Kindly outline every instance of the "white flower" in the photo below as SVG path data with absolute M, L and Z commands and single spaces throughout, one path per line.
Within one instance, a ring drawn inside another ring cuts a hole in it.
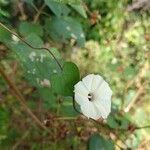
M 75 97 L 75 101 L 79 104 L 82 112 L 86 117 L 91 118 L 96 120 L 102 117 L 104 119 L 106 119 L 109 114 L 111 110 L 111 101 L 112 91 L 109 86 L 107 82 L 99 75 L 89 74 L 80 81 L 74 86 Z

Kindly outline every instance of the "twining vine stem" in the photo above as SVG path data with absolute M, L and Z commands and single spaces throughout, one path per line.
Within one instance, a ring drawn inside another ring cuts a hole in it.
M 62 71 L 63 69 L 61 65 L 57 59 L 54 55 L 48 48 L 44 47 L 35 47 L 31 45 L 27 42 L 21 37 L 16 33 L 14 32 L 3 24 L 3 23 L 0 22 L 0 26 L 1 26 L 9 32 L 17 37 L 23 42 L 31 48 L 34 49 L 39 50 L 43 50 L 41 49 L 48 51 L 50 54 L 54 59 L 60 68 Z
M 49 132 L 49 131 L 46 126 L 44 126 L 42 122 L 36 117 L 27 105 L 26 102 L 25 98 L 23 96 L 17 87 L 14 83 L 14 82 L 11 81 L 8 76 L 4 71 L 4 68 L 2 66 L 4 65 L 0 64 L 0 73 L 1 75 L 5 80 L 11 89 L 13 93 L 13 94 L 21 104 L 23 107 L 28 113 L 31 117 L 37 124 L 39 126 L 43 129 Z

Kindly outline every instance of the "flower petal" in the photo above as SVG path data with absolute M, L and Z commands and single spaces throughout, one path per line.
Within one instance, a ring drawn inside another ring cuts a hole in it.
M 104 80 L 103 79 L 100 75 L 94 75 L 94 78 L 93 79 L 91 91 L 92 93 L 96 91 L 94 90 L 98 90 L 96 89 L 101 85 Z
M 89 118 L 95 119 L 96 120 L 100 118 L 101 116 L 97 109 L 93 104 L 93 103 L 88 101 L 88 102 L 83 104 L 82 106 L 81 104 L 81 110 L 84 115 Z
M 94 91 L 93 95 L 94 93 L 94 99 L 100 99 L 104 97 L 108 97 L 112 95 L 112 91 L 109 86 L 107 82 L 103 80 L 102 84 L 100 84 L 96 91 Z
M 104 98 L 103 97 L 100 101 L 101 105 L 104 107 L 108 114 L 110 113 L 111 109 L 111 97 L 110 97 L 106 99 Z
M 83 104 L 88 102 L 89 100 L 87 99 L 89 98 L 78 93 L 75 93 L 75 100 L 79 105 L 83 105 Z
M 83 82 L 85 86 L 88 90 L 90 92 L 91 92 L 91 88 L 94 76 L 94 74 L 89 74 L 91 75 L 88 75 L 82 79 Z
M 74 87 L 75 88 L 74 92 L 76 93 L 76 92 L 84 96 L 88 96 L 88 92 L 89 93 L 85 86 L 84 85 L 82 81 L 78 82 Z
M 107 97 L 106 97 L 99 99 L 93 101 L 94 104 L 98 109 L 101 114 L 101 115 L 104 119 L 107 118 L 107 117 L 109 114 L 111 110 L 111 96 Z

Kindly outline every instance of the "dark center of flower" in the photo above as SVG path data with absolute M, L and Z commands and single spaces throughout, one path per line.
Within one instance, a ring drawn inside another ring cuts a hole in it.
M 93 95 L 94 94 L 90 93 L 88 95 L 88 100 L 91 101 L 93 100 Z

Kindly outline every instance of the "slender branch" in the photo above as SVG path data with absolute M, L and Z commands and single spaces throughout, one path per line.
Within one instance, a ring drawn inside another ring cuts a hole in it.
M 51 15 L 45 12 L 41 12 L 41 14 L 43 14 L 47 16 L 47 17 L 51 17 Z M 37 13 L 39 11 L 37 7 L 33 4 L 33 7 Z
M 124 150 L 124 148 L 122 148 L 119 144 L 115 143 L 114 143 L 120 150 Z
M 59 117 L 55 118 L 55 120 L 75 120 L 77 118 L 73 117 Z
M 18 143 L 14 143 L 16 144 L 12 147 L 12 150 L 16 150 L 17 148 L 23 141 L 29 134 L 29 130 L 27 130 L 23 136 L 16 142 Z
M 63 69 L 61 65 L 57 59 L 54 55 L 48 48 L 42 47 L 35 47 L 31 45 L 22 38 L 16 33 L 14 32 L 10 29 L 0 22 L 0 26 L 1 26 L 9 32 L 17 37 L 23 42 L 31 48 L 34 49 L 39 50 L 43 50 L 41 49 L 48 51 L 50 54 L 54 59 L 62 71 Z
M 9 79 L 8 75 L 4 72 L 4 67 L 3 69 L 2 64 L 0 64 L 0 73 L 1 75 L 7 83 L 13 92 L 15 97 L 16 97 L 16 98 L 20 103 L 26 111 L 28 113 L 38 126 L 45 130 L 49 132 L 49 131 L 42 123 L 33 113 L 27 105 L 26 102 L 25 98 L 23 96 L 15 84 L 16 83 L 11 82 L 13 81 Z
M 128 105 L 124 110 L 126 112 L 130 111 L 130 110 L 136 101 L 139 97 L 144 91 L 144 90 L 146 83 L 145 81 L 141 87 L 140 87 L 135 95 L 131 101 Z
M 146 125 L 148 126 L 136 127 L 135 126 L 135 130 L 143 129 L 150 128 L 150 125 Z
M 16 1 L 20 14 L 21 14 L 20 20 L 21 19 L 22 20 L 26 20 L 27 19 L 27 15 L 25 13 L 23 5 L 23 4 L 24 3 L 19 0 Z
M 36 23 L 42 13 L 42 12 L 46 5 L 45 6 L 45 2 L 41 7 L 37 12 L 37 13 L 34 17 L 34 21 L 32 22 Z

